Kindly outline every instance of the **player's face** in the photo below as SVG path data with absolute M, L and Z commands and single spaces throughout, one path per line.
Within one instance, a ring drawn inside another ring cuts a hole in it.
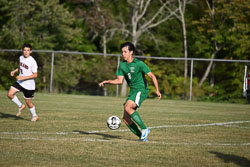
M 24 57 L 27 57 L 25 58 L 29 57 L 32 52 L 30 49 L 31 48 L 25 47 L 24 46 L 23 53 Z
M 129 51 L 128 46 L 122 48 L 122 53 L 123 59 L 127 61 L 128 60 L 132 57 L 133 51 Z

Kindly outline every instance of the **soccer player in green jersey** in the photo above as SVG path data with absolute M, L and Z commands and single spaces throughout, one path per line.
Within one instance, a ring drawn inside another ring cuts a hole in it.
M 121 45 L 122 54 L 124 61 L 121 62 L 116 72 L 117 78 L 113 80 L 105 80 L 98 84 L 101 88 L 106 84 L 123 84 L 124 77 L 130 88 L 130 92 L 124 104 L 124 110 L 123 121 L 133 133 L 139 137 L 139 141 L 147 141 L 147 138 L 150 131 L 146 126 L 142 120 L 139 113 L 135 110 L 140 107 L 142 102 L 147 98 L 149 91 L 147 80 L 144 78 L 146 73 L 152 80 L 156 89 L 156 93 L 160 101 L 162 96 L 159 90 L 158 82 L 154 74 L 153 74 L 145 63 L 133 57 L 134 51 L 135 53 L 135 48 L 133 44 L 129 42 L 127 42 Z M 139 130 L 138 125 L 140 128 Z

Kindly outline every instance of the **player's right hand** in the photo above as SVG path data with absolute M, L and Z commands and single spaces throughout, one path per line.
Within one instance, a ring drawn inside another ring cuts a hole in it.
M 158 100 L 161 100 L 162 96 L 160 92 L 158 90 L 156 93 L 158 97 Z
M 11 71 L 10 75 L 13 76 L 14 76 L 15 72 L 16 71 Z
M 104 87 L 104 81 L 100 83 L 99 84 L 100 87 Z

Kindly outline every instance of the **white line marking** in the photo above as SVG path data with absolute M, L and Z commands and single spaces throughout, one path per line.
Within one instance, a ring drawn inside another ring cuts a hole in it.
M 235 121 L 227 122 L 213 123 L 205 124 L 187 125 L 165 125 L 161 126 L 147 127 L 150 129 L 170 128 L 174 128 L 191 127 L 200 127 L 217 126 L 226 126 L 234 124 L 249 123 L 250 123 L 250 120 L 245 120 L 247 121 Z M 81 134 L 81 132 L 0 132 L 0 135 L 9 135 L 13 134 L 14 135 L 31 134 L 38 134 L 43 135 L 41 134 L 48 135 L 62 135 L 77 134 Z M 119 129 L 117 130 L 108 130 L 90 131 L 86 131 L 86 133 L 91 134 L 97 133 L 114 132 L 126 132 L 130 130 L 126 129 Z
M 239 126 L 233 125 L 224 125 L 227 127 L 232 127 L 246 129 L 250 129 L 250 127 Z
M 119 143 L 123 143 L 124 141 L 132 143 L 142 143 L 137 141 L 123 140 L 107 140 L 101 139 L 83 138 L 78 139 L 80 138 L 75 139 L 71 138 L 41 138 L 19 137 L 11 137 L 13 138 L 5 137 L 0 137 L 0 139 L 11 140 L 23 140 L 48 141 L 76 141 L 93 142 L 106 142 Z M 147 144 L 154 144 L 171 145 L 182 145 L 195 146 L 199 145 L 206 146 L 250 146 L 250 143 L 175 143 L 156 141 L 148 141 Z
M 152 129 L 163 128 L 171 128 L 175 127 L 173 128 L 186 127 L 200 127 L 215 126 L 222 126 L 234 124 L 249 123 L 250 123 L 250 120 L 246 121 L 240 121 L 226 122 L 216 123 L 204 124 L 188 125 L 167 125 L 152 127 L 148 127 Z

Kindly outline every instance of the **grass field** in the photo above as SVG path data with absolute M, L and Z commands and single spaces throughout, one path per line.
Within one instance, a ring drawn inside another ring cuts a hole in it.
M 0 92 L 0 167 L 21 166 L 56 166 L 69 167 L 82 166 L 86 167 L 91 166 L 97 167 L 110 166 L 133 166 L 138 167 L 173 166 L 208 167 L 239 166 L 243 167 L 250 166 L 250 105 L 210 103 L 183 101 L 163 100 L 159 102 L 155 99 L 148 99 L 143 103 L 142 107 L 138 110 L 147 126 L 151 128 L 151 132 L 149 138 L 149 142 L 145 143 L 137 142 L 137 137 L 132 134 L 123 123 L 119 129 L 113 131 L 108 129 L 106 125 L 106 120 L 110 115 L 116 115 L 122 119 L 124 98 L 91 96 L 75 95 L 49 94 L 41 94 L 37 93 L 36 97 L 33 101 L 36 105 L 36 109 L 40 119 L 37 123 L 30 122 L 31 117 L 27 107 L 21 117 L 15 117 L 17 109 L 15 105 L 6 96 L 6 92 Z M 18 97 L 23 101 L 21 92 Z

